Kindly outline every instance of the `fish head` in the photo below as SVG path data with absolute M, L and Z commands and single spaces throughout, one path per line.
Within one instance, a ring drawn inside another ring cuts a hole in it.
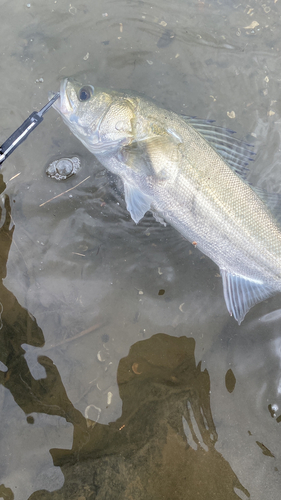
M 60 98 L 52 105 L 60 114 L 67 125 L 76 137 L 95 155 L 102 155 L 114 152 L 122 146 L 130 144 L 133 139 L 132 121 L 134 118 L 134 106 L 132 100 L 126 98 L 125 94 L 93 87 L 92 85 L 83 85 L 73 79 L 67 78 L 61 82 L 60 91 Z

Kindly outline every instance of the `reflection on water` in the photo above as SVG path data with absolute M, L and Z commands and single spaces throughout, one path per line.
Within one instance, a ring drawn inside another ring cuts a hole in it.
M 241 484 L 229 464 L 215 448 L 218 437 L 211 413 L 210 400 L 210 380 L 208 371 L 195 362 L 195 339 L 185 337 L 176 338 L 165 334 L 157 334 L 148 339 L 135 343 L 130 349 L 128 356 L 120 360 L 117 372 L 117 379 L 122 405 L 122 415 L 114 422 L 104 425 L 85 417 L 74 407 L 67 394 L 57 367 L 48 356 L 39 356 L 38 363 L 46 370 L 46 377 L 37 380 L 33 376 L 25 359 L 22 343 L 40 347 L 44 346 L 44 336 L 35 319 L 20 305 L 11 292 L 1 283 L 2 316 L 1 335 L 1 361 L 5 368 L 1 373 L 1 384 L 10 391 L 16 403 L 27 416 L 27 424 L 33 424 L 37 420 L 31 414 L 44 414 L 62 417 L 73 426 L 73 444 L 71 449 L 50 449 L 54 465 L 61 468 L 65 480 L 62 488 L 51 492 L 44 490 L 34 492 L 29 499 L 69 498 L 102 499 L 112 498 L 133 499 L 192 499 L 198 496 L 203 499 L 238 499 L 236 491 L 242 492 L 249 498 L 249 493 Z M 2 280 L 6 275 L 6 265 L 14 228 L 11 224 L 11 209 L 9 199 L 5 196 L 5 217 L 0 232 L 1 259 L 0 266 Z M 14 499 L 11 489 L 2 484 L 0 492 L 4 499 Z M 0 175 L 2 193 L 5 187 Z
M 241 484 L 229 464 L 214 447 L 218 437 L 211 413 L 210 400 L 210 379 L 207 370 L 202 371 L 200 363 L 196 365 L 194 353 L 196 344 L 193 338 L 181 337 L 177 338 L 162 334 L 153 335 L 150 339 L 138 342 L 131 347 L 128 356 L 120 360 L 117 378 L 122 405 L 122 415 L 114 422 L 104 425 L 84 417 L 73 405 L 68 397 L 56 366 L 48 356 L 40 356 L 37 361 L 46 369 L 46 378 L 35 380 L 31 373 L 23 355 L 22 343 L 38 346 L 44 345 L 43 333 L 36 321 L 20 305 L 9 291 L 2 285 L 1 294 L 3 305 L 1 340 L 1 360 L 8 369 L 1 373 L 1 384 L 10 391 L 15 401 L 25 414 L 38 413 L 61 416 L 73 425 L 73 449 L 50 449 L 54 465 L 61 467 L 65 480 L 63 487 L 51 493 L 45 490 L 34 492 L 29 499 L 69 498 L 102 499 L 112 498 L 133 499 L 192 499 L 198 496 L 203 499 L 239 499 L 235 490 L 249 497 L 249 493 Z M 0 232 L 1 247 L 7 249 L 3 253 L 7 257 L 11 243 L 13 228 L 9 230 L 10 222 L 9 198 L 5 199 L 6 216 Z M 2 484 L 0 492 L 5 500 L 14 498 L 11 490 Z M 6 273 L 5 262 L 2 258 L 1 268 L 3 278 Z M 34 417 L 28 415 L 27 423 L 34 424 Z

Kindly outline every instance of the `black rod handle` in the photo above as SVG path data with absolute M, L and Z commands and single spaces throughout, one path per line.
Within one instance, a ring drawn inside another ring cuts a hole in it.
M 43 115 L 52 105 L 59 97 L 61 95 L 58 93 L 38 112 L 33 112 L 23 123 L 0 147 L 0 165 L 28 136 L 43 120 Z

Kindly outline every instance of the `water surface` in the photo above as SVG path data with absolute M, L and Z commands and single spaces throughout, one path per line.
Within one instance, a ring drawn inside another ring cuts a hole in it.
M 1 172 L 2 213 L 0 234 L 1 306 L 0 465 L 0 493 L 4 499 L 161 499 L 195 499 L 280 498 L 281 381 L 280 294 L 250 310 L 240 328 L 226 311 L 218 268 L 170 227 L 162 227 L 149 213 L 137 226 L 131 221 L 123 200 L 122 187 L 71 134 L 55 111 L 50 109 L 43 123 L 3 165 Z M 281 192 L 280 153 L 280 33 L 281 21 L 280 0 L 240 2 L 224 1 L 80 1 L 71 4 L 64 0 L 24 3 L 9 0 L 1 4 L 1 114 L 0 145 L 32 111 L 45 105 L 49 90 L 58 91 L 60 78 L 74 74 L 94 85 L 137 90 L 179 113 L 214 119 L 254 144 L 257 156 L 250 173 L 250 181 L 268 190 Z M 46 167 L 57 158 L 79 156 L 82 167 L 76 175 L 60 182 L 46 177 Z

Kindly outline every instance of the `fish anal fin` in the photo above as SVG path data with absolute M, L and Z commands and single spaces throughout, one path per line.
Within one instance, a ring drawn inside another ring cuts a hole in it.
M 267 284 L 247 278 L 247 277 L 231 274 L 225 270 L 221 269 L 220 272 L 222 277 L 224 297 L 228 311 L 237 321 L 239 325 L 240 325 L 248 311 L 256 304 L 264 300 L 277 293 L 277 290 Z

